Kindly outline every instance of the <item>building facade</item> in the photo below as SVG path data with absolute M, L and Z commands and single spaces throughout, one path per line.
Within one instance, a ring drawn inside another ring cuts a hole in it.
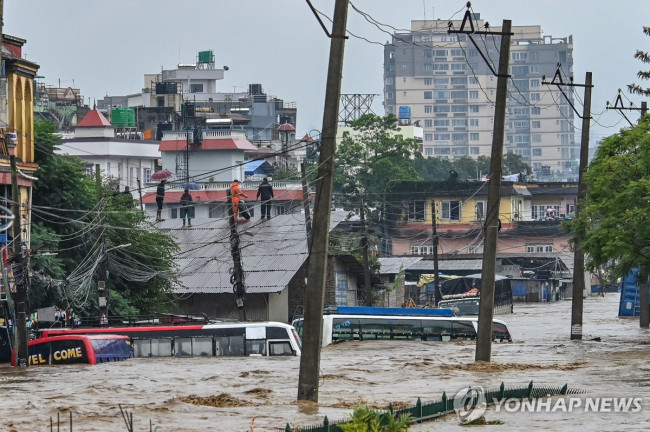
M 408 112 L 413 122 L 418 122 L 424 129 L 422 154 L 426 157 L 439 157 L 451 160 L 465 156 L 490 156 L 492 141 L 500 36 L 472 35 L 477 47 L 472 42 L 467 34 L 448 33 L 448 21 L 434 20 L 417 20 L 411 22 L 411 32 L 394 33 L 391 42 L 384 46 L 384 99 L 385 111 L 402 117 Z M 560 63 L 560 78 L 566 83 L 573 72 L 573 36 L 561 38 L 543 35 L 540 25 L 527 26 L 513 26 L 511 40 L 504 152 L 519 154 L 531 167 L 538 180 L 577 180 L 579 147 L 575 142 L 572 105 L 573 97 L 570 91 L 565 91 L 568 101 L 556 87 L 543 84 L 544 78 L 551 83 Z M 472 22 L 475 28 L 482 28 L 485 24 L 476 13 Z M 462 21 L 451 21 L 453 29 L 462 29 Z M 500 32 L 501 27 L 491 27 L 491 31 Z

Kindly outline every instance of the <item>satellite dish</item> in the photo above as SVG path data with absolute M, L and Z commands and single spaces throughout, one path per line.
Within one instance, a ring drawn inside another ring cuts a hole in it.
M 223 66 L 223 69 L 226 71 L 230 70 L 229 69 L 229 67 L 227 66 Z

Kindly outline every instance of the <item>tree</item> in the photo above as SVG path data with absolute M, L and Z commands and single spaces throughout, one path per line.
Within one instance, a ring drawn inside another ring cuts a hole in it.
M 145 314 L 166 309 L 171 286 L 176 280 L 172 258 L 176 245 L 170 237 L 162 232 L 146 230 L 145 217 L 123 194 L 115 193 L 116 180 L 104 179 L 98 194 L 94 180 L 87 175 L 85 164 L 79 158 L 55 154 L 59 140 L 51 123 L 35 120 L 35 160 L 39 163 L 38 180 L 34 185 L 32 208 L 32 247 L 41 250 L 30 259 L 35 275 L 30 293 L 32 308 L 51 305 L 72 306 L 86 316 L 97 316 L 96 286 L 94 282 L 100 261 L 107 259 L 109 263 L 110 308 L 113 314 Z M 100 248 L 109 249 L 130 243 L 129 249 L 120 247 L 106 255 Z M 55 252 L 56 256 L 40 254 L 42 251 Z
M 584 176 L 588 192 L 586 199 L 579 206 L 578 218 L 568 226 L 575 235 L 578 245 L 589 257 L 588 266 L 595 267 L 610 264 L 618 276 L 626 275 L 633 267 L 639 267 L 639 281 L 642 286 L 641 304 L 642 309 L 641 324 L 647 326 L 648 308 L 648 288 L 647 283 L 650 265 L 650 184 L 650 116 L 645 115 L 636 127 L 624 130 L 603 140 L 596 154 Z
M 504 174 L 515 174 L 520 172 L 524 174 L 528 174 L 533 173 L 529 165 L 522 161 L 522 156 L 517 154 L 512 153 L 508 153 L 504 155 L 502 163 L 503 169 Z
M 643 88 L 641 85 L 635 84 L 634 83 L 627 86 L 630 93 L 636 94 L 644 96 L 650 96 L 650 87 Z M 637 50 L 634 56 L 634 58 L 641 60 L 642 63 L 646 64 L 650 63 L 650 54 L 647 52 L 641 50 Z M 642 70 L 637 73 L 637 77 L 643 80 L 650 80 L 650 71 L 644 71 Z M 645 36 L 650 36 L 650 27 L 644 26 L 642 31 L 647 35 Z
M 291 166 L 277 168 L 273 173 L 271 177 L 275 180 L 300 180 L 301 176 L 298 170 L 295 166 L 289 165 Z

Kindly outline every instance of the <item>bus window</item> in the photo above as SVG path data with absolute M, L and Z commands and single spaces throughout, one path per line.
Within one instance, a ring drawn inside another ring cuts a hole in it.
M 393 339 L 400 340 L 417 340 L 421 339 L 422 327 L 421 321 L 412 319 L 392 319 L 391 322 Z
M 332 318 L 332 342 L 337 342 L 353 340 L 359 340 L 359 322 L 357 319 L 341 318 Z
M 266 343 L 265 339 L 249 339 L 245 341 L 246 347 L 246 355 L 257 355 L 266 356 Z
M 280 342 L 269 342 L 269 356 L 290 356 L 294 355 L 294 353 L 289 342 L 287 341 Z
M 228 338 L 229 340 L 229 350 L 224 352 L 226 355 L 237 356 L 241 356 L 245 355 L 244 342 L 244 336 L 232 336 Z
M 211 337 L 193 337 L 192 355 L 197 356 L 212 356 L 213 351 L 212 346 L 213 346 L 212 342 L 213 342 Z
M 390 339 L 391 335 L 390 320 L 385 320 L 369 318 L 361 318 L 359 321 L 361 333 L 361 340 L 377 340 Z
M 505 340 L 508 341 L 512 341 L 511 337 L 506 326 L 504 324 L 493 322 L 492 325 L 492 339 L 502 342 Z
M 163 356 L 172 356 L 172 338 L 161 338 L 159 339 L 151 339 L 151 347 L 150 356 L 154 357 Z
M 445 320 L 431 320 L 427 319 L 422 321 L 422 339 L 428 341 L 449 341 L 451 338 L 452 329 L 451 325 L 451 321 Z
M 188 356 L 192 354 L 192 338 L 176 338 L 174 346 L 175 350 L 175 356 Z
M 452 339 L 459 339 L 472 340 L 476 338 L 476 331 L 472 322 L 470 321 L 454 321 L 452 328 Z

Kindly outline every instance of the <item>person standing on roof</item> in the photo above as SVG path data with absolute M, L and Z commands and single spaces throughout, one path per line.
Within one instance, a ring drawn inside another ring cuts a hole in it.
M 267 178 L 263 178 L 263 182 L 259 185 L 256 198 L 258 200 L 261 196 L 262 201 L 261 208 L 261 218 L 262 220 L 266 218 L 269 219 L 271 218 L 271 201 L 274 197 L 273 189 Z
M 162 211 L 165 192 L 165 185 L 166 181 L 165 179 L 161 180 L 157 188 L 156 193 L 157 213 L 156 218 L 156 222 L 164 221 L 165 220 L 161 218 L 161 213 Z
M 180 204 L 181 206 L 180 213 L 183 225 L 184 228 L 186 216 L 187 220 L 188 226 L 191 226 L 191 217 L 192 205 L 191 205 L 193 201 L 192 197 L 187 188 L 185 188 L 183 194 L 180 199 Z
M 239 183 L 237 179 L 234 179 L 230 187 L 233 210 L 235 221 L 239 221 L 239 205 L 242 197 L 247 198 L 249 197 L 240 189 Z

